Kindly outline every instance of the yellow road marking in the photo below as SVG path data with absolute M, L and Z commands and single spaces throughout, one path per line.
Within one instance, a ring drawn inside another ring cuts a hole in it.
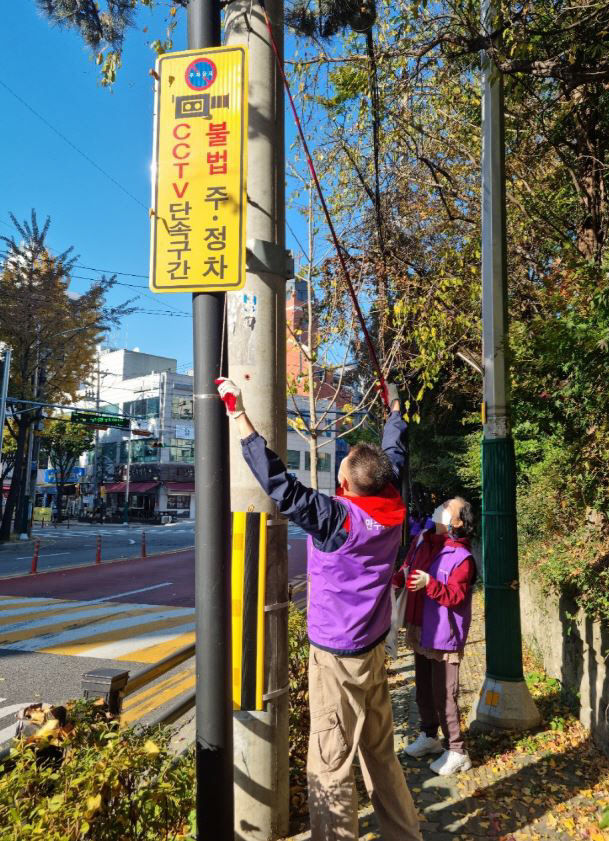
M 113 607 L 116 603 L 102 603 L 77 606 L 71 602 L 67 601 L 59 604 L 53 604 L 35 611 L 28 610 L 27 612 L 6 617 L 5 624 L 11 624 L 19 622 L 36 621 L 57 616 L 67 612 L 74 613 L 79 613 L 99 609 L 98 618 L 90 617 L 91 621 L 97 621 L 102 618 L 105 618 L 103 610 L 106 606 L 112 604 Z M 1 612 L 0 615 L 0 633 L 1 635 L 3 622 Z M 72 622 L 77 624 L 78 620 L 77 617 L 73 617 Z M 123 613 L 112 613 L 111 615 L 121 616 Z M 127 609 L 130 604 L 126 604 Z
M 19 609 L 31 606 L 39 607 L 43 608 L 47 606 L 60 605 L 65 603 L 69 605 L 69 601 L 58 599 L 47 599 L 43 601 L 35 602 L 30 599 L 25 597 L 15 602 L 14 597 L 6 596 L 0 596 L 0 613 L 5 610 Z M 7 600 L 11 602 L 8 604 L 2 603 Z
M 151 687 L 135 695 L 124 704 L 121 716 L 121 725 L 126 726 L 139 719 L 148 713 L 160 707 L 172 699 L 182 694 L 195 685 L 196 679 L 193 667 L 178 673 Z
M 65 655 L 83 655 L 89 649 L 97 647 L 100 643 L 117 641 L 125 639 L 151 631 L 167 629 L 184 624 L 188 621 L 189 617 L 183 615 L 163 620 L 159 620 L 125 628 L 119 628 L 92 636 L 90 635 L 80 640 L 73 641 L 69 644 L 44 647 L 37 649 L 41 652 Z M 120 619 L 127 617 L 121 614 Z M 131 615 L 138 615 L 136 612 Z
M 74 618 L 60 622 L 52 622 L 29 630 L 23 629 L 4 634 L 0 626 L 0 645 L 4 643 L 23 641 L 50 633 L 55 633 L 74 628 L 86 629 L 105 620 L 111 621 L 124 619 L 141 615 L 143 616 L 151 612 L 158 612 L 161 608 L 157 605 L 144 608 L 134 608 L 125 602 L 125 611 L 114 612 L 106 617 L 103 613 L 92 616 L 81 622 Z M 106 635 L 101 634 L 96 639 L 100 639 Z M 129 632 L 133 634 L 133 628 L 129 628 Z M 111 635 L 108 639 L 114 639 Z
M 191 631 L 180 635 L 169 641 L 142 648 L 128 653 L 114 659 L 118 661 L 129 661 L 145 663 L 153 663 L 163 659 L 170 654 L 179 649 L 195 642 L 195 632 Z

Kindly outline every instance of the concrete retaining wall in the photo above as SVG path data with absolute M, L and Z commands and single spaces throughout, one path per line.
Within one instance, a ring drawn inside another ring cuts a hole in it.
M 609 627 L 592 622 L 568 597 L 545 594 L 532 576 L 524 569 L 521 579 L 521 615 L 523 635 L 528 644 L 541 655 L 546 672 L 552 677 L 559 679 L 565 688 L 577 694 L 580 704 L 579 719 L 590 731 L 595 742 L 609 755 Z

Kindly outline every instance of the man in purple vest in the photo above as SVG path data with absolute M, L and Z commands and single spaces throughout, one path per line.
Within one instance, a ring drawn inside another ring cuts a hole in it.
M 356 841 L 359 837 L 353 761 L 357 751 L 368 792 L 379 820 L 384 841 L 422 841 L 417 814 L 394 748 L 393 718 L 385 668 L 384 640 L 391 624 L 391 581 L 406 511 L 396 487 L 405 462 L 405 423 L 402 418 L 396 386 L 389 386 L 391 412 L 384 431 L 382 449 L 368 444 L 354 445 L 339 467 L 339 492 L 334 499 L 305 486 L 292 476 L 255 430 L 244 411 L 240 390 L 231 381 L 222 379 L 217 387 L 231 417 L 237 420 L 244 458 L 265 492 L 275 501 L 281 513 L 308 533 L 308 632 L 310 641 L 309 692 L 311 723 L 307 768 L 312 841 Z

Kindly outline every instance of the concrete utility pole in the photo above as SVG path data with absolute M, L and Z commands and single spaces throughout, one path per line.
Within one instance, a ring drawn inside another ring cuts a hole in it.
M 271 448 L 286 458 L 286 383 L 285 282 L 293 273 L 285 246 L 284 104 L 282 82 L 276 66 L 262 7 L 254 0 L 236 0 L 228 5 L 225 24 L 227 45 L 246 45 L 250 51 L 247 236 L 248 257 L 246 286 L 242 291 L 228 294 L 229 375 L 241 387 L 248 414 Z M 231 511 L 267 513 L 268 527 L 265 608 L 265 682 L 263 710 L 246 709 L 234 712 L 235 766 L 235 829 L 240 838 L 255 841 L 288 834 L 288 795 L 287 552 L 287 522 L 279 518 L 274 505 L 262 491 L 242 458 L 240 443 L 235 430 L 231 429 Z M 281 56 L 283 52 L 283 0 L 268 0 L 265 4 Z
M 484 392 L 482 459 L 482 540 L 485 594 L 486 654 L 486 677 L 471 725 L 512 729 L 525 729 L 536 725 L 541 719 L 523 678 L 518 571 L 515 464 L 514 445 L 510 430 L 507 292 L 507 264 L 503 79 L 488 53 L 482 55 L 483 89 L 482 114 L 482 297 Z M 490 35 L 496 28 L 497 8 L 494 0 L 482 0 L 482 30 Z
M 197 840 L 232 841 L 234 834 L 233 759 L 231 678 L 230 485 L 228 442 L 228 420 L 214 381 L 221 374 L 223 334 L 226 294 L 205 292 L 193 294 L 195 465 L 195 597 L 196 619 L 196 745 L 195 763 L 197 785 L 196 800 Z M 188 8 L 188 48 L 195 49 L 219 46 L 221 41 L 220 0 L 190 0 Z

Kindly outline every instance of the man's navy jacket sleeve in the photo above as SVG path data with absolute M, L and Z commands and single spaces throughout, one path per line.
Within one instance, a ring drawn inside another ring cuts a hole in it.
M 344 543 L 347 533 L 344 527 L 348 509 L 331 497 L 303 485 L 294 475 L 289 473 L 280 458 L 266 446 L 266 441 L 256 432 L 241 441 L 243 455 L 249 467 L 264 491 L 277 505 L 281 513 L 313 537 L 316 544 L 324 551 L 335 551 Z
M 388 456 L 392 464 L 396 478 L 395 482 L 399 485 L 407 456 L 407 424 L 403 419 L 399 411 L 392 411 L 385 425 L 383 435 L 382 444 L 382 448 Z

